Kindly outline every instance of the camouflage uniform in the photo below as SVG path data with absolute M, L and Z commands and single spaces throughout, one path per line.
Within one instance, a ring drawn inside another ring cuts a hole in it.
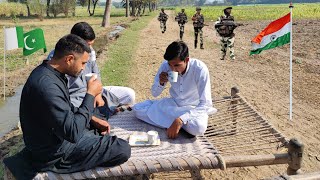
M 235 35 L 233 31 L 237 26 L 238 25 L 234 23 L 234 17 L 230 15 L 223 15 L 225 16 L 221 16 L 215 24 L 215 28 L 220 37 L 221 52 L 221 56 L 220 59 L 223 60 L 224 60 L 228 48 L 229 48 L 231 61 L 235 59 L 234 49 L 234 45 Z
M 194 14 L 192 18 L 193 22 L 194 30 L 195 41 L 194 42 L 195 48 L 197 48 L 198 37 L 198 33 L 200 37 L 200 48 L 203 49 L 203 33 L 202 29 L 204 25 L 204 16 L 202 15 L 203 14 L 197 13 L 195 14 Z M 197 10 L 202 10 L 199 8 L 197 8 Z
M 181 41 L 184 33 L 184 26 L 186 22 L 187 24 L 187 16 L 184 12 L 184 11 L 183 9 L 181 13 L 180 11 L 176 17 L 175 16 L 175 21 L 177 21 L 180 28 L 180 39 Z
M 160 22 L 160 27 L 163 34 L 166 30 L 166 22 L 168 18 L 168 15 L 162 10 L 159 15 L 158 18 L 158 19 Z

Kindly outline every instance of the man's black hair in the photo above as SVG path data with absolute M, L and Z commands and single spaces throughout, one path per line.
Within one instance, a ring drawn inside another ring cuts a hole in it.
M 69 34 L 63 37 L 56 43 L 53 58 L 55 59 L 59 59 L 65 56 L 72 54 L 82 54 L 85 52 L 91 53 L 91 50 L 88 44 L 85 40 L 78 36 L 73 34 Z
M 86 22 L 79 22 L 77 23 L 73 26 L 71 30 L 71 34 L 74 34 L 79 36 L 85 40 L 93 41 L 95 38 L 95 33 L 92 27 Z
M 178 57 L 179 57 L 181 61 L 183 61 L 188 57 L 189 57 L 188 47 L 185 42 L 181 41 L 174 41 L 168 46 L 164 55 L 164 59 L 168 61 L 172 60 Z

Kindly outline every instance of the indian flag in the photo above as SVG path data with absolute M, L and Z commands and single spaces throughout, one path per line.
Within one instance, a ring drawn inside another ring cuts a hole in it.
M 288 14 L 272 22 L 262 31 L 252 40 L 252 49 L 250 53 L 250 55 L 255 54 L 259 54 L 261 51 L 274 48 L 285 44 L 290 43 L 290 31 L 291 27 L 290 18 L 290 13 L 288 13 Z
M 5 46 L 5 50 L 11 50 L 19 48 L 23 48 L 24 46 L 24 39 L 23 28 L 19 26 L 18 27 L 10 28 L 5 28 L 4 30 Z

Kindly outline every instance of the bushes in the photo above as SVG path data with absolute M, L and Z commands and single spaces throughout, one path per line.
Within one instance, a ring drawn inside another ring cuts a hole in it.
M 26 2 L 28 2 L 28 4 L 22 3 L 10 3 L 4 2 L 6 3 L 0 3 L 0 17 L 9 17 L 24 16 L 28 16 L 28 8 L 29 6 L 31 15 L 35 15 L 41 19 L 45 16 L 47 5 L 40 0 L 31 0 Z M 60 14 L 64 14 L 67 18 L 69 14 L 70 13 L 75 14 L 75 1 L 71 0 L 51 0 L 51 3 L 49 8 L 49 12 L 55 16 L 53 17 L 56 17 Z
M 27 14 L 27 9 L 25 4 L 17 3 L 10 3 L 4 2 L 6 3 L 0 3 L 0 17 L 9 17 L 22 16 L 26 16 Z

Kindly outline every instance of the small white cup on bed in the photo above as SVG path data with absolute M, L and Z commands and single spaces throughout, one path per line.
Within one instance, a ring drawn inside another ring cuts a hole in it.
M 152 131 L 149 131 L 147 132 L 148 136 L 148 142 L 149 144 L 153 144 L 157 141 L 158 137 L 158 132 L 156 131 L 150 130 Z
M 89 73 L 85 75 L 85 78 L 87 82 L 89 81 L 92 76 L 94 76 L 94 79 L 97 79 L 97 74 L 93 73 Z
M 168 74 L 168 78 L 169 82 L 177 82 L 178 76 L 178 72 L 174 71 L 169 71 Z

